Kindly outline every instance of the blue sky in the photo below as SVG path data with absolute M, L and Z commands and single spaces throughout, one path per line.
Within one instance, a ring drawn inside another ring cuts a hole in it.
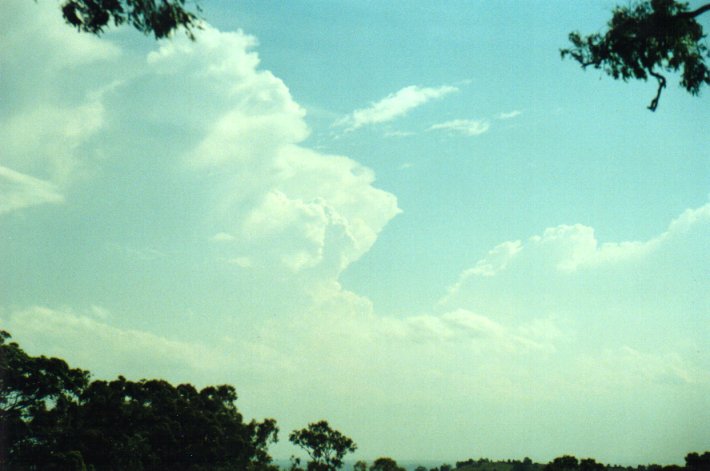
M 359 444 L 358 457 L 457 461 L 471 457 L 550 459 L 565 453 L 622 463 L 681 462 L 686 452 L 705 449 L 710 439 L 710 285 L 710 161 L 706 128 L 710 118 L 707 93 L 692 98 L 671 81 L 655 114 L 645 109 L 655 92 L 655 83 L 620 83 L 558 57 L 570 31 L 593 32 L 602 29 L 615 2 L 203 2 L 206 25 L 193 44 L 180 35 L 160 43 L 123 28 L 98 38 L 78 34 L 62 24 L 55 2 L 12 0 L 4 8 L 0 62 L 0 322 L 29 352 L 59 355 L 99 376 L 159 377 L 201 385 L 227 382 L 238 387 L 240 408 L 250 417 L 276 417 L 284 433 L 273 454 L 285 458 L 295 452 L 285 440 L 288 431 L 324 417 Z

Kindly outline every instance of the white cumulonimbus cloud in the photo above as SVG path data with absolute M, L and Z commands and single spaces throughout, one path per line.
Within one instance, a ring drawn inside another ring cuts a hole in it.
M 349 132 L 367 125 L 376 124 L 392 121 L 405 115 L 410 111 L 431 101 L 458 91 L 458 87 L 450 86 L 430 87 L 408 86 L 374 103 L 369 107 L 356 110 L 349 115 L 337 121 L 334 125 L 345 127 Z
M 293 99 L 284 83 L 268 71 L 260 69 L 255 38 L 241 32 L 221 32 L 207 25 L 194 43 L 181 36 L 162 42 L 143 58 L 121 48 L 109 39 L 77 34 L 61 22 L 61 16 L 51 8 L 12 2 L 7 15 L 19 21 L 5 25 L 12 38 L 26 38 L 38 56 L 55 57 L 50 51 L 62 49 L 48 67 L 8 46 L 1 53 L 6 81 L 23 87 L 22 77 L 33 76 L 43 93 L 34 95 L 2 90 L 9 104 L 0 113 L 0 134 L 4 148 L 0 158 L 0 213 L 43 203 L 63 201 L 63 192 L 80 178 L 89 180 L 98 175 L 117 191 L 124 191 L 121 203 L 163 214 L 175 213 L 175 201 L 168 198 L 145 198 L 157 187 L 166 194 L 184 195 L 186 185 L 192 188 L 191 211 L 182 210 L 180 217 L 199 227 L 206 241 L 216 242 L 221 258 L 265 273 L 287 271 L 323 281 L 339 273 L 369 249 L 386 223 L 399 212 L 396 197 L 375 187 L 373 171 L 344 156 L 323 154 L 301 145 L 310 132 L 304 119 L 305 111 Z M 415 89 L 413 99 L 407 91 L 401 96 L 417 102 L 447 93 L 447 89 Z M 31 16 L 33 8 L 46 27 L 36 36 L 14 27 L 37 19 Z M 179 175 L 172 182 L 165 175 Z
M 385 224 L 399 212 L 395 196 L 374 187 L 374 172 L 347 157 L 320 153 L 299 144 L 309 135 L 304 111 L 292 98 L 285 84 L 269 72 L 258 68 L 258 56 L 253 50 L 255 39 L 242 33 L 225 33 L 206 27 L 196 42 L 178 38 L 161 44 L 159 50 L 148 55 L 148 64 L 161 78 L 162 83 L 188 89 L 192 98 L 200 103 L 198 111 L 202 118 L 194 125 L 201 128 L 201 134 L 185 152 L 185 169 L 209 186 L 210 203 L 205 224 L 213 228 L 209 238 L 219 244 L 223 257 L 241 267 L 270 272 L 287 272 L 323 280 L 335 276 L 368 250 Z M 165 106 L 185 106 L 169 91 L 153 90 Z M 187 119 L 196 122 L 194 114 Z

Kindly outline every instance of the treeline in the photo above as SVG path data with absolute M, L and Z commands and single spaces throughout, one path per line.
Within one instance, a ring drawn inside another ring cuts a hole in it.
M 189 384 L 174 385 L 162 380 L 131 381 L 121 376 L 112 381 L 92 380 L 88 371 L 69 367 L 63 359 L 28 355 L 6 332 L 0 330 L 0 471 L 279 471 L 268 451 L 269 445 L 277 441 L 279 429 L 274 419 L 246 421 L 236 407 L 237 393 L 231 385 L 208 386 L 200 390 Z M 493 462 L 483 459 L 457 462 L 455 467 L 446 464 L 428 469 L 420 465 L 415 471 L 710 471 L 710 452 L 687 454 L 685 467 L 653 465 L 625 468 L 603 465 L 591 459 L 580 459 L 570 456 L 559 457 L 545 465 L 534 463 L 528 458 L 521 461 Z M 307 453 L 309 459 L 304 465 L 299 458 L 292 457 L 289 471 L 335 471 L 342 468 L 345 455 L 358 449 L 355 442 L 321 420 L 289 434 L 289 440 Z M 371 463 L 359 460 L 354 466 L 354 471 L 405 471 L 393 458 L 381 457 Z
M 545 464 L 535 463 L 527 457 L 522 460 L 493 461 L 483 458 L 476 460 L 472 459 L 457 462 L 451 471 L 710 471 L 710 452 L 699 454 L 694 452 L 686 454 L 685 461 L 685 466 L 652 464 L 633 466 L 623 466 L 615 464 L 606 464 L 598 462 L 592 458 L 579 458 L 569 455 L 560 456 Z

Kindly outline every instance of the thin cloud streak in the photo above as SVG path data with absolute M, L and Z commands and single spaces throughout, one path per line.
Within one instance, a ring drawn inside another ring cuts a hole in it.
M 490 122 L 487 120 L 478 120 L 456 119 L 457 120 L 452 120 L 441 123 L 435 124 L 428 128 L 429 131 L 444 130 L 458 133 L 469 136 L 477 136 L 486 133 L 490 128 Z
M 501 112 L 496 115 L 496 119 L 502 120 L 506 120 L 515 118 L 521 115 L 523 112 L 519 110 L 513 110 L 515 111 L 505 112 Z
M 21 173 L 0 165 L 0 214 L 33 206 L 48 203 L 60 203 L 64 201 L 64 197 L 59 190 L 53 183 L 43 180 Z
M 334 125 L 344 127 L 349 131 L 353 131 L 367 125 L 376 124 L 392 121 L 405 115 L 413 109 L 423 105 L 429 101 L 441 98 L 449 94 L 460 91 L 457 87 L 450 86 L 430 87 L 408 86 L 386 97 L 366 108 L 356 110 L 349 115 L 337 121 Z

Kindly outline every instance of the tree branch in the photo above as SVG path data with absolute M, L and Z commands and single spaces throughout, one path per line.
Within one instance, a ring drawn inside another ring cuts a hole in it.
M 587 61 L 585 62 L 579 61 L 582 68 L 585 69 L 589 66 L 593 66 L 598 68 L 601 64 L 601 61 L 599 60 L 595 60 L 597 61 Z
M 700 7 L 693 11 L 680 13 L 676 16 L 683 18 L 694 18 L 706 12 L 710 11 L 710 3 L 709 3 Z
M 655 111 L 658 105 L 662 91 L 666 85 L 666 78 L 662 75 L 653 71 L 654 70 L 649 70 L 649 74 L 658 80 L 658 85 L 657 94 L 648 107 L 648 110 Z

